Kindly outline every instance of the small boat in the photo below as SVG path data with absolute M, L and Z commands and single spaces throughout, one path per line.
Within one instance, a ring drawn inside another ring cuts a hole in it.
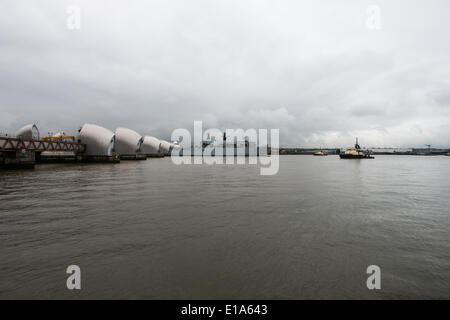
M 371 154 L 369 150 L 361 150 L 361 148 L 358 143 L 358 138 L 356 138 L 356 142 L 354 147 L 352 148 L 347 149 L 344 153 L 340 153 L 340 158 L 343 159 L 372 159 L 374 158 Z
M 322 152 L 324 151 L 320 151 L 316 152 L 312 155 L 317 156 L 326 156 L 329 154 Z

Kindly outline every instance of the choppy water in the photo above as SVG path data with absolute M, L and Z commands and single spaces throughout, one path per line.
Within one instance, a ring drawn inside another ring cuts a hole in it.
M 40 165 L 33 171 L 0 171 L 0 298 L 146 298 L 221 299 L 382 298 L 450 298 L 450 157 L 377 156 L 375 160 L 341 160 L 337 157 L 280 156 L 280 172 L 274 176 L 260 176 L 258 167 L 246 165 L 224 166 L 195 165 L 174 166 L 168 158 L 117 164 L 64 165 Z M 66 267 L 72 264 L 80 265 L 82 274 L 82 290 L 77 292 L 66 290 Z M 366 286 L 366 267 L 373 264 L 381 267 L 381 291 L 369 291 Z

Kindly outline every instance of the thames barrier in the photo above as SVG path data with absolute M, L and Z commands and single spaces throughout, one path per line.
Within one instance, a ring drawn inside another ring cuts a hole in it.
M 28 124 L 20 129 L 12 136 L 4 135 L 0 136 L 0 169 L 21 169 L 34 168 L 36 163 L 93 162 L 117 163 L 121 160 L 145 160 L 149 157 L 162 157 L 169 155 L 175 144 L 150 136 L 142 136 L 134 130 L 118 127 L 115 132 L 95 124 L 85 124 L 78 131 L 78 136 L 69 136 L 62 132 L 41 137 L 38 128 L 35 124 Z

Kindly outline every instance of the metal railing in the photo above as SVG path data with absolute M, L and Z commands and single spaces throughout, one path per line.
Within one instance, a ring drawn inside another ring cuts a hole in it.
M 70 152 L 81 153 L 85 151 L 85 145 L 80 143 L 67 141 L 54 141 L 32 140 L 23 139 L 21 138 L 12 137 L 8 136 L 0 136 L 0 151 L 14 151 L 22 149 L 39 152 L 48 151 L 66 151 Z

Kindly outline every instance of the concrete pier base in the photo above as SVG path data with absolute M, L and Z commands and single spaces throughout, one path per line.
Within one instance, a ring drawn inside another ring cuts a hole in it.
M 146 157 L 149 158 L 163 158 L 164 156 L 165 155 L 161 153 L 159 154 L 147 154 Z
M 123 160 L 145 160 L 147 159 L 147 155 L 143 154 L 137 154 L 133 155 L 120 155 L 120 159 Z
M 120 158 L 117 156 L 91 156 L 81 155 L 77 155 L 76 160 L 77 162 L 84 163 L 118 163 L 120 162 Z
M 33 169 L 35 166 L 35 152 L 28 150 L 21 149 L 14 151 L 0 152 L 0 169 Z
M 44 152 L 40 153 L 38 152 L 35 157 L 36 163 L 73 163 L 77 162 L 77 158 L 74 152 Z

